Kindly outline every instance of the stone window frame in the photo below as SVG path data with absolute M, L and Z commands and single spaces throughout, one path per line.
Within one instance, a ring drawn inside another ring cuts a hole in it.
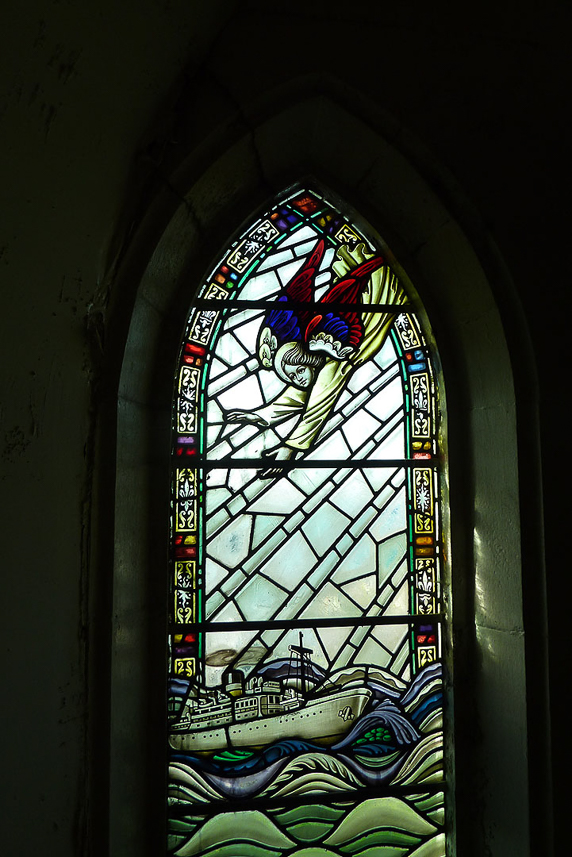
M 345 200 L 380 232 L 422 297 L 440 352 L 447 393 L 451 506 L 453 647 L 447 702 L 455 723 L 447 755 L 450 770 L 452 854 L 529 855 L 532 851 L 528 786 L 529 772 L 542 776 L 541 748 L 534 753 L 529 736 L 545 705 L 544 617 L 540 611 L 534 619 L 535 644 L 526 645 L 524 612 L 543 582 L 538 563 L 542 536 L 538 502 L 522 503 L 522 497 L 539 496 L 535 381 L 527 333 L 521 321 L 512 283 L 485 229 L 451 179 L 417 142 L 399 134 L 385 116 L 360 115 L 333 97 L 319 94 L 279 111 L 270 110 L 209 150 L 193 149 L 149 207 L 119 267 L 110 307 L 98 447 L 93 558 L 103 578 L 112 562 L 113 578 L 97 587 L 99 626 L 111 628 L 108 658 L 94 654 L 93 689 L 107 699 L 91 732 L 95 743 L 109 746 L 109 761 L 93 779 L 100 810 L 110 855 L 158 854 L 163 845 L 165 669 L 168 563 L 169 444 L 172 381 L 179 342 L 192 293 L 221 247 L 254 211 L 290 184 L 309 175 Z M 526 703 L 536 693 L 536 709 Z

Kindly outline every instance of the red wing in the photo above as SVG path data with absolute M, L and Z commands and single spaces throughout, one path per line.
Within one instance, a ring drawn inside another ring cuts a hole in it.
M 380 256 L 376 256 L 359 265 L 351 271 L 348 276 L 334 284 L 321 299 L 319 303 L 331 303 L 335 302 L 344 303 L 358 303 L 360 295 L 366 284 L 368 276 L 384 264 L 384 259 Z
M 320 264 L 322 260 L 325 248 L 324 240 L 320 240 L 310 255 L 299 270 L 290 281 L 285 288 L 285 292 L 290 300 L 298 302 L 309 303 L 314 300 L 314 282 Z

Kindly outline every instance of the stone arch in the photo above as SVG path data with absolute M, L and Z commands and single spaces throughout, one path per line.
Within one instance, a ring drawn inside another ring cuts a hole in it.
M 293 180 L 309 173 L 333 188 L 384 234 L 402 265 L 423 296 L 439 346 L 448 390 L 451 454 L 455 683 L 449 698 L 455 710 L 456 824 L 459 853 L 472 840 L 475 853 L 529 853 L 528 806 L 526 668 L 523 614 L 523 571 L 518 450 L 533 451 L 534 427 L 528 424 L 517 439 L 517 393 L 531 367 L 509 280 L 493 247 L 456 188 L 425 152 L 387 117 L 374 114 L 350 99 L 319 94 L 299 100 L 279 112 L 261 111 L 225 137 L 222 130 L 207 154 L 201 145 L 191 152 L 149 208 L 120 268 L 110 351 L 119 366 L 115 490 L 113 629 L 111 685 L 111 853 L 142 853 L 163 839 L 159 820 L 149 838 L 148 808 L 159 814 L 162 800 L 162 747 L 144 753 L 161 727 L 164 705 L 157 688 L 162 686 L 166 585 L 168 482 L 169 416 L 172 374 L 182 324 L 196 285 L 217 250 L 255 207 Z M 540 539 L 539 522 L 532 516 L 528 523 Z M 525 477 L 525 490 L 534 489 L 534 474 Z

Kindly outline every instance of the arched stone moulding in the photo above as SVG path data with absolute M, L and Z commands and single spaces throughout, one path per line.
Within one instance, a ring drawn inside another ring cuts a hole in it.
M 422 298 L 440 350 L 447 392 L 450 445 L 453 621 L 455 690 L 450 692 L 449 705 L 455 709 L 455 773 L 451 780 L 457 795 L 455 817 L 459 856 L 468 841 L 476 854 L 529 854 L 526 695 L 515 396 L 511 360 L 497 305 L 498 295 L 510 302 L 510 284 L 498 273 L 492 288 L 482 266 L 498 271 L 497 259 L 478 257 L 464 232 L 431 186 L 444 178 L 415 144 L 404 144 L 404 133 L 384 117 L 362 117 L 323 94 L 262 117 L 252 117 L 248 129 L 240 126 L 227 146 L 228 133 L 216 132 L 190 155 L 146 214 L 117 279 L 125 290 L 115 298 L 118 313 L 130 318 L 119 383 L 117 422 L 111 719 L 111 854 L 142 854 L 162 840 L 163 771 L 161 725 L 164 714 L 164 662 L 167 596 L 169 433 L 173 373 L 182 330 L 195 291 L 214 258 L 257 209 L 294 181 L 308 176 L 353 207 L 383 239 Z M 141 278 L 133 276 L 143 258 L 149 259 Z M 487 244 L 479 233 L 473 243 Z

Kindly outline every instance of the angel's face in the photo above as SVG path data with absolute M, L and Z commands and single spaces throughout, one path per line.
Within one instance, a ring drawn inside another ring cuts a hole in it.
M 303 389 L 308 388 L 312 383 L 314 376 L 314 369 L 308 366 L 285 363 L 283 365 L 283 371 L 293 385 Z

